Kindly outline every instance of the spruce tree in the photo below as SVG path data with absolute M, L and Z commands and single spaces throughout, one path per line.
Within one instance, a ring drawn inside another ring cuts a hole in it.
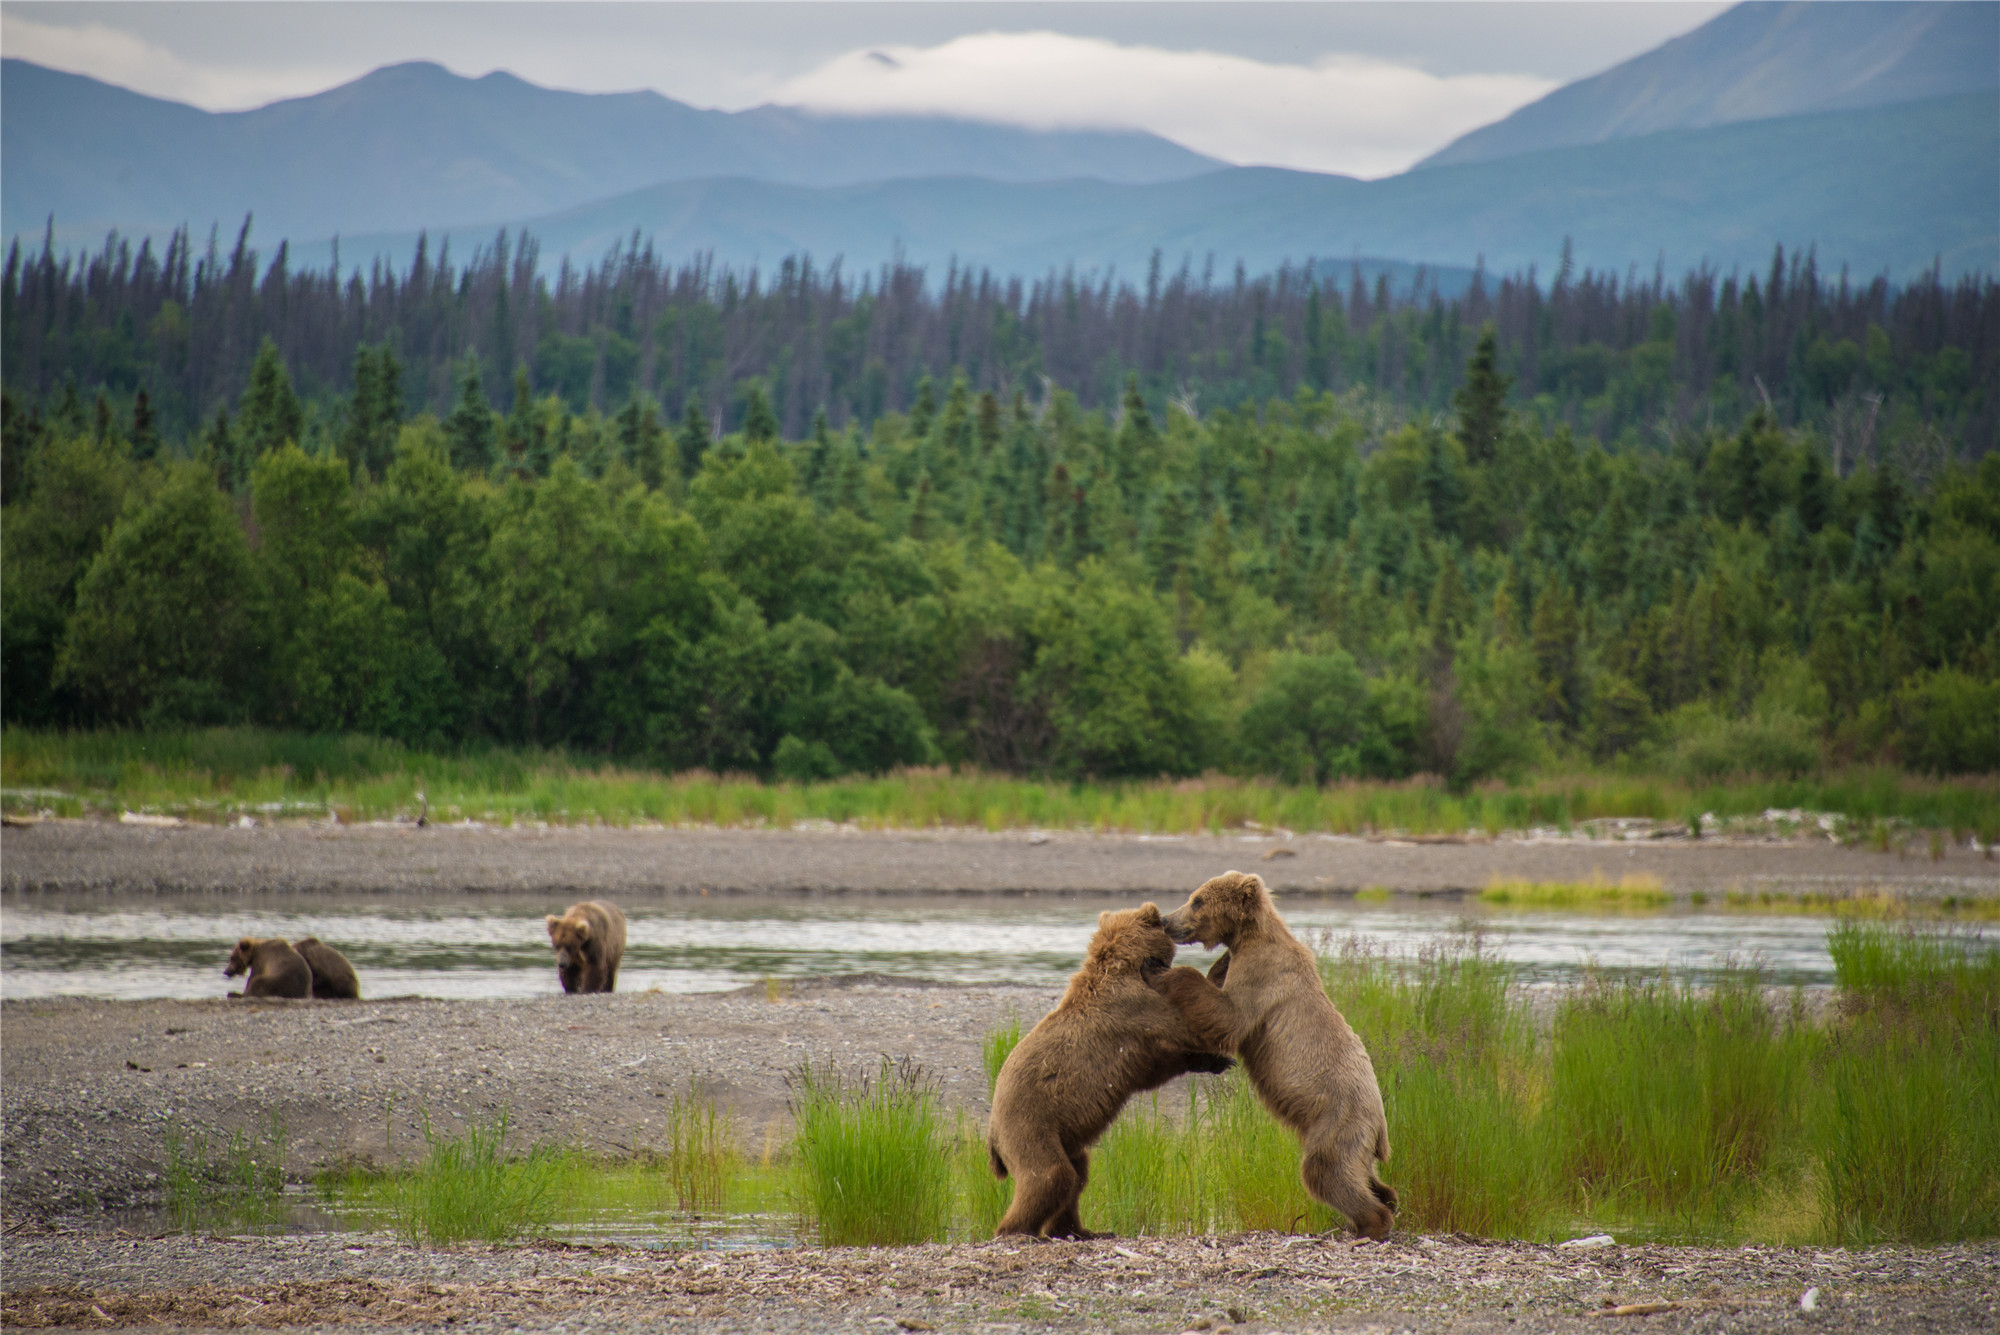
M 453 466 L 462 470 L 482 471 L 492 466 L 495 431 L 492 412 L 484 394 L 477 355 L 468 354 L 461 382 L 459 401 L 445 424 Z
M 703 456 L 712 444 L 709 427 L 700 396 L 697 392 L 690 396 L 685 405 L 682 421 L 676 436 L 677 453 L 680 470 L 684 478 L 692 478 L 700 469 Z
M 1506 426 L 1506 397 L 1512 382 L 1497 371 L 1497 336 L 1494 324 L 1489 323 L 1483 327 L 1474 352 L 1468 363 L 1465 383 L 1452 397 L 1459 416 L 1459 438 L 1468 462 L 1474 465 L 1487 465 L 1497 458 L 1500 442 Z
M 130 442 L 131 455 L 135 460 L 144 461 L 153 458 L 158 453 L 160 442 L 154 422 L 154 416 L 147 390 L 142 386 L 136 392 L 134 401 Z
M 252 366 L 250 381 L 239 404 L 238 443 L 245 459 L 245 481 L 248 464 L 288 442 L 299 443 L 303 435 L 304 411 L 276 344 L 267 336 L 261 343 Z
M 776 441 L 780 432 L 780 424 L 760 380 L 754 380 L 749 383 L 746 394 L 745 416 L 743 429 L 746 440 L 753 443 Z

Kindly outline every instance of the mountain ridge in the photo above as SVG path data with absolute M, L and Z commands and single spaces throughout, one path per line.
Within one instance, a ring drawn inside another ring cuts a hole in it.
M 1767 264 L 1774 243 L 1799 252 L 1816 247 L 1822 267 L 1909 278 L 1938 262 L 1945 274 L 2000 273 L 2000 124 L 1978 116 L 1979 94 L 1921 102 L 1679 131 L 1363 181 L 1266 167 L 1229 168 L 1176 182 L 1123 186 L 1093 181 L 1001 183 L 973 178 L 938 178 L 813 188 L 722 178 L 660 184 L 548 215 L 427 231 L 433 248 L 489 245 L 501 226 L 535 236 L 544 262 L 593 265 L 637 231 L 661 252 L 745 268 L 801 254 L 863 270 L 899 254 L 912 262 L 1035 276 L 1072 267 L 1081 273 L 1141 275 L 1156 248 L 1167 267 L 1244 264 L 1255 273 L 1286 263 L 1394 260 L 1464 273 L 1483 260 L 1492 271 L 1553 266 L 1567 235 L 1576 264 L 1615 270 L 1662 261 L 1674 273 L 1706 263 L 1723 270 Z M 413 232 L 343 237 L 343 263 L 378 254 L 406 264 L 417 237 Z M 325 241 L 291 247 L 294 264 L 324 267 L 331 249 Z
M 1659 132 L 1900 103 L 1992 88 L 2000 115 L 2000 4 L 1987 0 L 1931 0 L 1909 3 L 1750 0 L 1677 37 L 1595 76 L 1568 83 L 1500 120 L 1469 132 L 1416 164 L 1416 171 Z
M 828 116 L 771 105 L 734 113 L 699 109 L 650 91 L 602 94 L 546 89 L 502 71 L 467 79 L 428 61 L 386 66 L 331 90 L 246 111 L 212 113 L 10 57 L 0 62 L 0 156 L 7 184 L 0 196 L 0 225 L 10 236 L 39 227 L 50 212 L 84 226 L 160 227 L 253 212 L 275 233 L 298 236 L 456 224 L 554 211 L 663 181 L 741 172 L 760 179 L 818 185 L 972 170 L 1004 181 L 1086 175 L 1141 183 L 1195 174 L 1223 164 L 1154 135 L 1117 131 L 1038 131 L 949 118 Z

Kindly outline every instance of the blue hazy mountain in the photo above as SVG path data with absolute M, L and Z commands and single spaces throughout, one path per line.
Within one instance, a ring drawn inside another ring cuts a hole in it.
M 508 222 L 538 239 L 544 263 L 594 264 L 637 232 L 670 259 L 709 253 L 720 263 L 769 267 L 793 253 L 867 269 L 898 255 L 941 271 L 949 262 L 1032 276 L 1068 266 L 1142 281 L 1155 247 L 1170 271 L 1187 261 L 1197 277 L 1212 260 L 1222 282 L 1240 259 L 1252 273 L 1312 257 L 1344 269 L 1351 257 L 1399 257 L 1462 270 L 1483 261 L 1496 271 L 1554 264 L 1567 235 L 1579 265 L 1676 273 L 1705 261 L 1724 270 L 1768 264 L 1773 245 L 1816 250 L 1823 270 L 1908 277 L 1939 261 L 1945 273 L 2000 273 L 2000 124 L 1980 94 L 1892 106 L 1678 131 L 1410 173 L 1377 181 L 1264 168 L 1233 168 L 1179 181 L 1132 186 L 1080 180 L 1022 185 L 959 177 L 814 188 L 726 178 L 658 185 L 570 210 Z M 415 233 L 344 237 L 343 263 L 380 254 L 407 263 Z M 497 219 L 482 226 L 430 230 L 431 253 L 445 239 L 460 258 L 495 240 Z M 292 247 L 294 264 L 325 266 L 329 247 Z
M 1878 106 L 1987 90 L 1989 109 L 2000 116 L 2000 3 L 1982 0 L 1923 3 L 1808 2 L 1738 4 L 1695 30 L 1597 75 L 1565 85 L 1495 123 L 1466 134 L 1418 165 L 1441 166 L 1661 132 L 1817 112 Z
M 235 113 L 212 113 L 9 58 L 0 69 L 0 224 L 8 234 L 39 233 L 51 213 L 68 236 L 222 222 L 227 229 L 253 211 L 264 236 L 314 237 L 543 214 L 661 182 L 730 175 L 800 186 L 950 174 L 1014 181 L 1090 177 L 1119 182 L 1156 182 L 1213 170 L 1221 163 L 1145 133 L 1031 130 L 936 117 L 834 117 L 769 105 L 734 114 L 695 108 L 652 92 L 587 94 L 546 89 L 501 72 L 466 79 L 428 62 L 390 66 L 320 94 Z

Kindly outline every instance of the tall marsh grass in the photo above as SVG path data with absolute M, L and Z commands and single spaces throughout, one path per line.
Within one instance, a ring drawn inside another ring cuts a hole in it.
M 667 1194 L 681 1213 L 696 1215 L 722 1209 L 728 1198 L 731 1181 L 741 1168 L 742 1152 L 733 1119 L 719 1112 L 713 1099 L 698 1092 L 691 1083 L 686 1095 L 674 1094 L 667 1107 L 660 1163 Z
M 225 1138 L 170 1122 L 165 1133 L 165 1184 L 168 1216 L 174 1228 L 190 1233 L 226 1229 L 233 1231 L 271 1227 L 283 1221 L 284 1162 L 289 1141 L 284 1121 L 274 1113 L 253 1130 L 237 1128 Z
M 503 1112 L 490 1121 L 473 1121 L 457 1137 L 440 1134 L 424 1117 L 425 1156 L 399 1184 L 395 1205 L 400 1230 L 416 1241 L 449 1244 L 470 1240 L 505 1241 L 549 1231 L 560 1212 L 565 1177 L 579 1168 L 572 1155 L 555 1146 L 540 1143 L 520 1152 L 508 1146 L 509 1117 Z
M 50 809 L 67 816 L 129 808 L 216 818 L 240 813 L 373 819 L 416 815 L 425 802 L 434 819 L 629 825 L 639 823 L 788 827 L 803 821 L 851 822 L 870 827 L 1061 828 L 1192 833 L 1247 826 L 1338 833 L 1397 830 L 1418 834 L 1573 826 L 1588 820 L 1625 816 L 1678 821 L 1697 811 L 1727 818 L 1777 808 L 1839 813 L 1852 829 L 1888 828 L 1884 821 L 2000 842 L 2000 778 L 1935 780 L 1875 766 L 1788 780 L 1737 779 L 1712 783 L 1603 773 L 1552 774 L 1455 793 L 1438 781 L 1344 782 L 1320 788 L 1216 775 L 1186 780 L 1069 783 L 938 768 L 799 784 L 701 772 L 670 775 L 597 757 L 552 750 L 471 745 L 448 754 L 417 751 L 383 739 L 351 735 L 320 736 L 250 728 L 74 732 L 9 727 L 0 738 L 0 794 L 9 810 Z
M 893 1245 L 944 1240 L 951 1224 L 956 1192 L 953 1125 L 942 1111 L 935 1083 L 912 1062 L 892 1063 L 885 1059 L 875 1074 L 853 1077 L 805 1064 L 790 1077 L 791 1107 L 796 1129 L 792 1153 L 801 1228 L 821 1245 Z

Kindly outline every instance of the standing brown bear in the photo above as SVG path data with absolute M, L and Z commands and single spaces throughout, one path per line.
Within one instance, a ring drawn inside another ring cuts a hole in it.
M 1014 1197 L 996 1232 L 1084 1239 L 1101 1236 L 1082 1227 L 1077 1205 L 1088 1178 L 1088 1149 L 1114 1119 L 1131 1094 L 1156 1087 L 1190 1070 L 1218 1072 L 1233 1064 L 1216 1054 L 1219 1035 L 1203 1034 L 1169 998 L 1181 993 L 1214 990 L 1197 970 L 1170 967 L 1175 951 L 1156 905 L 1148 903 L 1137 909 L 1102 913 L 1082 967 L 1072 976 L 1061 1002 L 1020 1041 L 997 1074 L 989 1126 L 989 1157 L 995 1176 L 1015 1178 Z
M 306 961 L 282 938 L 257 939 L 245 937 L 239 941 L 229 957 L 222 975 L 232 978 L 248 972 L 242 993 L 231 992 L 230 997 L 266 997 L 304 999 L 311 995 L 312 973 Z
M 318 999 L 341 1000 L 360 1000 L 358 977 L 352 965 L 342 953 L 311 936 L 297 941 L 294 948 L 306 962 L 311 972 L 311 995 Z
M 566 993 L 612 993 L 626 938 L 626 918 L 616 906 L 604 901 L 586 901 L 573 904 L 562 917 L 546 915 L 547 929 L 555 949 L 559 977 Z
M 1221 1051 L 1235 1054 L 1269 1112 L 1299 1135 L 1304 1153 L 1302 1177 L 1311 1196 L 1349 1216 L 1357 1233 L 1380 1240 L 1392 1230 L 1398 1196 L 1377 1176 L 1373 1161 L 1388 1159 L 1390 1151 L 1380 1090 L 1366 1049 L 1327 996 L 1312 952 L 1289 932 L 1260 877 L 1232 871 L 1203 883 L 1183 906 L 1165 917 L 1163 927 L 1174 940 L 1228 947 L 1200 989 L 1177 990 L 1173 997 L 1199 1029 L 1227 1036 Z

